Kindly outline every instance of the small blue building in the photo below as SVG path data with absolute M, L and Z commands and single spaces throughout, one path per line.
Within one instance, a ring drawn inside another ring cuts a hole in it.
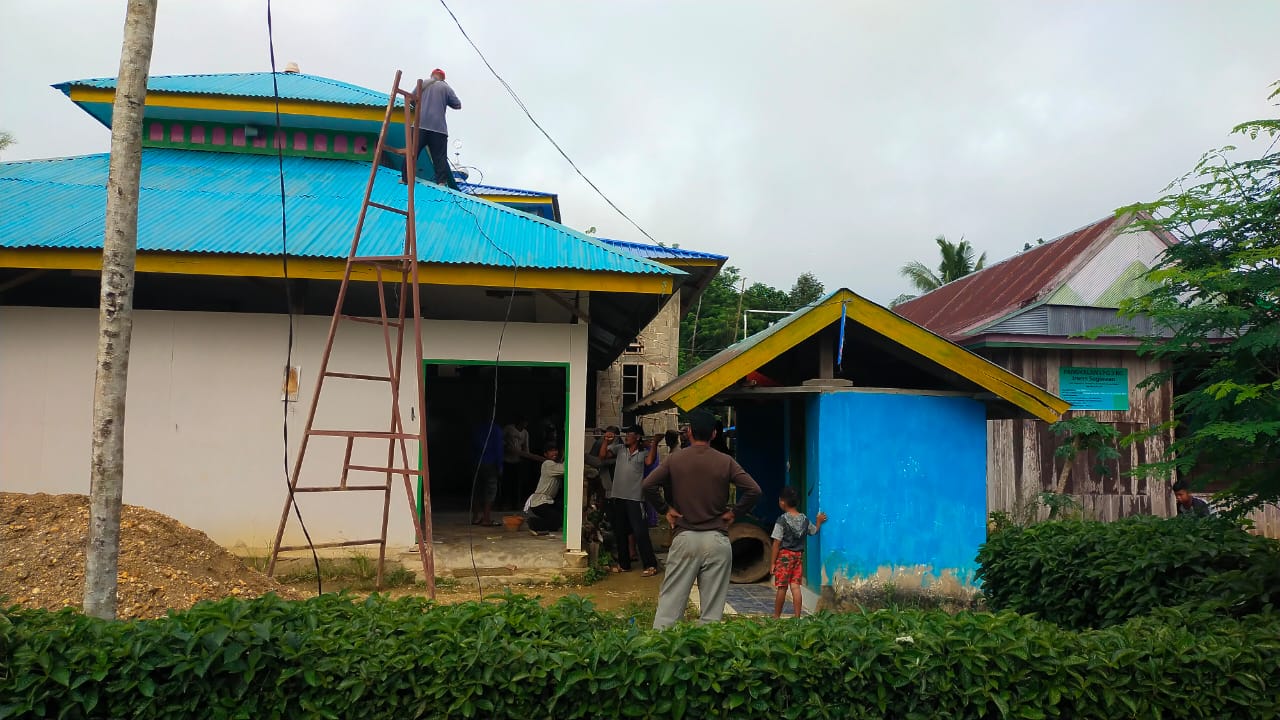
M 643 413 L 674 406 L 686 412 L 702 405 L 733 416 L 736 457 L 766 491 L 751 520 L 768 529 L 778 514 L 777 495 L 784 484 L 797 488 L 803 499 L 802 508 L 811 518 L 820 510 L 830 517 L 819 536 L 811 538 L 806 556 L 805 583 L 813 589 L 841 578 L 919 578 L 923 583 L 946 579 L 973 586 L 978 546 L 985 540 L 987 511 L 986 476 L 988 446 L 986 420 L 1020 417 L 1055 422 L 1068 408 L 1067 403 L 1014 374 L 910 322 L 844 288 L 723 351 L 641 400 L 633 410 Z M 768 548 L 757 532 L 735 543 L 735 570 L 762 566 L 757 556 Z

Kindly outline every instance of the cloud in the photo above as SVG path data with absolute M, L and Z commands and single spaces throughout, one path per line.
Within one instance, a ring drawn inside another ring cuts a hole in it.
M 787 288 L 799 273 L 813 270 L 829 287 L 844 285 L 883 301 L 907 289 L 895 269 L 908 259 L 934 260 L 934 235 L 964 236 L 996 261 L 1040 237 L 1054 237 L 1158 191 L 1243 120 L 1275 113 L 1265 102 L 1267 84 L 1280 77 L 1280 48 L 1270 36 L 1280 22 L 1280 6 L 1270 2 L 954 3 L 853 3 L 671 2 L 642 3 L 454 3 L 468 32 L 552 135 L 610 197 L 657 239 L 730 255 L 750 280 Z M 274 6 L 277 64 L 295 60 L 305 70 L 382 90 L 397 67 L 416 75 L 444 66 L 465 105 L 449 122 L 463 163 L 481 168 L 488 183 L 558 191 L 567 225 L 626 239 L 643 239 L 583 183 L 524 117 L 435 3 L 278 0 Z M 7 0 L 0 35 L 0 125 L 19 138 L 6 160 L 106 151 L 109 133 L 47 86 L 63 80 L 116 73 L 124 4 Z M 236 0 L 214 3 L 162 2 L 152 69 L 154 74 L 265 70 L 268 66 L 264 2 Z

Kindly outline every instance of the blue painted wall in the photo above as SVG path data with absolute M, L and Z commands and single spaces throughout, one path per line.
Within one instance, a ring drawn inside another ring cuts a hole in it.
M 962 582 L 972 585 L 976 553 L 986 534 L 986 412 L 979 402 L 967 398 L 843 392 L 812 396 L 806 405 L 808 481 L 817 484 L 816 499 L 807 509 L 811 518 L 821 509 L 830 517 L 820 534 L 809 541 L 805 583 L 819 588 L 825 570 L 828 581 L 839 573 L 848 577 L 869 576 L 882 567 L 929 566 L 936 577 L 948 571 Z
M 770 529 L 780 512 L 777 503 L 778 496 L 787 479 L 786 450 L 785 402 L 772 402 L 757 404 L 743 404 L 735 408 L 737 416 L 735 422 L 736 430 L 735 455 L 737 460 L 761 487 L 762 497 L 751 513 Z

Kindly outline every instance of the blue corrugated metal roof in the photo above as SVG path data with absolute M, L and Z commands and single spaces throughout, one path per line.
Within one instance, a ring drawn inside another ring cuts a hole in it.
M 467 194 L 482 195 L 505 195 L 527 197 L 557 197 L 554 193 L 538 191 L 462 182 L 457 182 L 459 190 Z
M 727 256 L 679 248 L 603 238 L 599 238 L 600 242 L 638 256 L 650 259 L 696 259 L 727 260 Z
M 155 76 L 148 78 L 148 91 L 230 96 L 264 97 L 269 98 L 274 96 L 272 73 L 268 72 L 209 74 Z M 324 77 L 300 73 L 277 72 L 276 76 L 280 97 L 287 100 L 313 101 L 362 106 L 386 107 L 388 97 L 386 93 Z M 71 87 L 116 88 L 116 77 L 77 80 L 60 83 L 53 87 L 69 95 Z M 399 99 L 396 105 L 403 105 Z
M 190 151 L 144 148 L 139 219 L 139 250 L 255 255 L 277 254 L 281 248 L 277 160 L 275 156 Z M 419 254 L 421 262 L 512 267 L 512 257 L 520 268 L 587 270 L 636 274 L 680 275 L 679 271 L 636 256 L 551 221 L 421 181 L 416 190 Z M 108 154 L 0 164 L 0 247 L 98 249 L 102 246 Z M 284 157 L 290 256 L 346 258 L 369 172 L 369 163 L 300 157 Z M 362 238 L 361 255 L 397 254 L 403 246 L 403 222 L 399 215 L 370 209 Z M 397 171 L 380 167 L 371 199 L 392 206 L 404 206 L 405 193 Z

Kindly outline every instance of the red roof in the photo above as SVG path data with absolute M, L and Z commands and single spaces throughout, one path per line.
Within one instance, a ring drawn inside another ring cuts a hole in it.
M 894 308 L 897 314 L 931 331 L 954 341 L 966 335 L 969 329 L 988 323 L 1041 300 L 1059 288 L 1069 272 L 1091 256 L 1089 249 L 1113 230 L 1122 229 L 1122 219 L 1110 216 L 957 280 Z

